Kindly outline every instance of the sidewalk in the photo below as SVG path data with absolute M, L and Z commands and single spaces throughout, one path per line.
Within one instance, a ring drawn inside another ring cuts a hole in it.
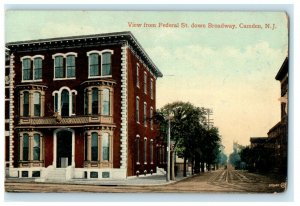
M 181 175 L 177 176 L 175 181 L 171 180 L 168 183 L 166 180 L 166 175 L 164 174 L 153 174 L 151 175 L 140 175 L 139 177 L 135 176 L 128 177 L 127 179 L 102 179 L 98 180 L 92 179 L 73 179 L 62 181 L 35 181 L 35 179 L 31 178 L 26 179 L 12 178 L 8 178 L 4 181 L 9 182 L 17 182 L 15 183 L 28 182 L 32 183 L 34 182 L 48 184 L 78 184 L 89 185 L 110 186 L 147 186 L 162 185 L 171 184 L 182 180 L 192 176 L 184 177 Z

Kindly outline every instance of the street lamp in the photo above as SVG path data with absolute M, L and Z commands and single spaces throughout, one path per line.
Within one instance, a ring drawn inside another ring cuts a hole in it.
M 167 118 L 168 120 L 168 130 L 167 145 L 167 173 L 166 180 L 167 182 L 170 181 L 170 145 L 171 129 L 171 120 L 174 116 L 173 112 L 170 112 Z

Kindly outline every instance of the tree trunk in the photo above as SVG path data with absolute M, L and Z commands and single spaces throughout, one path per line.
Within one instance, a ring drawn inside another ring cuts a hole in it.
M 183 176 L 186 177 L 187 175 L 187 174 L 186 171 L 187 173 L 186 168 L 187 170 L 186 166 L 186 162 L 187 160 L 185 155 L 184 157 L 184 165 Z
M 205 173 L 204 172 L 204 162 L 202 160 L 201 165 L 201 172 Z

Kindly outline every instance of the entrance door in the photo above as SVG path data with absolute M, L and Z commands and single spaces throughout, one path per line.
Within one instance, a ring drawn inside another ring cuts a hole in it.
M 72 132 L 68 131 L 61 131 L 57 133 L 57 147 L 56 164 L 57 168 L 67 167 L 67 166 L 71 165 L 72 159 Z

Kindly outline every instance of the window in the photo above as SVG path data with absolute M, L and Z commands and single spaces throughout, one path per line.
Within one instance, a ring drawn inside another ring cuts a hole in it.
M 139 87 L 139 64 L 137 64 L 136 69 L 136 86 Z
M 147 139 L 145 136 L 144 141 L 144 164 L 147 164 Z
M 147 127 L 147 104 L 148 103 L 144 102 L 144 126 Z
M 147 74 L 145 71 L 144 76 L 144 93 L 147 94 Z
M 84 93 L 84 114 L 87 115 L 88 113 L 88 90 L 86 89 Z
M 28 161 L 29 159 L 29 135 L 26 133 L 24 133 L 23 136 L 23 161 Z
M 33 141 L 34 139 L 33 146 L 33 160 L 40 160 L 40 135 L 38 134 L 34 134 L 34 136 Z
M 56 56 L 55 59 L 55 78 L 64 78 L 64 74 L 63 61 L 63 56 Z
M 40 93 L 36 92 L 34 94 L 34 116 L 40 116 L 41 114 L 41 97 Z
M 22 64 L 22 81 L 41 81 L 42 79 L 42 61 L 44 58 L 44 56 L 40 55 L 36 55 L 34 56 L 25 56 L 21 58 Z
M 105 50 L 99 51 L 95 50 L 87 52 L 87 55 L 89 59 L 89 66 L 88 64 L 89 70 L 89 78 L 95 78 L 100 77 L 111 76 L 112 74 L 112 60 L 111 55 L 113 54 L 113 50 L 109 50 L 107 49 Z
M 98 100 L 99 102 L 98 88 L 93 88 L 92 91 L 92 114 L 98 114 Z
M 140 122 L 139 119 L 139 97 L 136 97 L 136 122 L 139 123 Z
M 62 89 L 61 96 L 61 116 L 67 116 L 71 115 L 69 113 L 69 91 L 65 89 L 63 91 Z
M 153 139 L 151 139 L 150 142 L 150 163 L 153 164 Z
M 98 161 L 98 133 L 94 132 L 92 133 L 92 137 L 91 152 L 92 152 L 91 155 L 91 160 L 94 161 Z
M 139 157 L 140 155 L 140 151 L 139 153 L 140 150 L 139 147 L 140 141 L 139 136 L 138 134 L 135 141 L 135 145 L 136 149 L 135 147 L 136 155 L 136 162 L 138 165 L 140 161 Z
M 103 133 L 102 136 L 102 159 L 105 161 L 109 161 L 109 143 L 110 145 L 109 138 L 109 134 L 107 133 Z
M 54 111 L 57 112 L 58 112 L 58 95 L 59 94 L 55 93 L 54 100 Z
M 38 58 L 34 58 L 34 80 L 38 80 L 42 79 L 42 58 L 40 57 L 36 57 Z
M 107 52 L 106 52 L 102 54 L 103 59 L 102 66 L 102 76 L 107 76 L 112 74 L 111 71 L 111 53 Z
M 67 87 L 63 86 L 65 87 L 61 87 L 59 91 L 54 91 L 52 94 L 53 97 L 54 95 L 54 109 L 58 114 L 62 116 L 66 116 L 75 115 L 76 105 L 76 99 L 77 91 L 75 90 L 71 90 Z
M 23 80 L 31 80 L 31 62 L 30 58 L 26 58 L 25 60 L 24 58 L 22 64 L 23 68 Z
M 24 117 L 28 117 L 29 115 L 29 92 L 25 91 L 23 94 L 23 115 Z
M 75 114 L 76 112 L 76 96 L 75 92 L 72 92 L 72 114 Z
M 110 115 L 110 90 L 108 89 L 104 89 L 103 92 L 103 107 L 102 105 L 103 110 L 102 115 Z
M 153 109 L 151 106 L 150 111 L 150 128 L 153 129 Z
M 59 53 L 52 55 L 52 57 L 54 60 L 54 80 L 60 80 L 71 79 L 75 79 L 76 71 L 76 61 L 75 57 L 77 57 L 77 53 L 71 52 L 69 52 L 65 54 L 61 53 Z
M 88 159 L 88 137 L 87 133 L 85 133 L 84 146 L 84 160 L 87 161 Z
M 153 99 L 153 95 L 154 97 L 153 92 L 153 79 L 151 79 L 150 84 L 150 95 L 151 99 Z
M 67 78 L 70 78 L 75 77 L 75 55 L 68 55 L 66 59 L 67 61 L 66 60 L 67 68 Z
M 98 76 L 100 75 L 99 72 L 99 55 L 95 53 L 91 54 L 89 56 L 89 74 L 92 78 L 94 76 Z

